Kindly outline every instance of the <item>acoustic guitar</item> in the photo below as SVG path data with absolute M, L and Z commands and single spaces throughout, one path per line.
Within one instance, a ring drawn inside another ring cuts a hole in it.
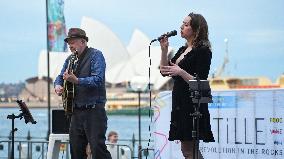
M 73 112 L 74 101 L 75 91 L 75 87 L 73 83 L 68 81 L 64 80 L 63 88 L 63 92 L 62 96 L 63 106 L 65 111 L 65 115 L 67 116 L 71 116 Z M 68 72 L 75 72 L 76 63 L 78 60 L 76 52 L 72 54 L 69 60 L 67 68 Z

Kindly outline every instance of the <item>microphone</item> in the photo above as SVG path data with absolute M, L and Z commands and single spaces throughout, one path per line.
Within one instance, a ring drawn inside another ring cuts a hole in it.
M 155 41 L 159 41 L 163 38 L 165 37 L 169 37 L 177 35 L 177 31 L 176 30 L 172 30 L 174 31 L 168 32 L 167 33 L 162 35 L 156 39 L 153 39 L 151 42 L 151 43 Z

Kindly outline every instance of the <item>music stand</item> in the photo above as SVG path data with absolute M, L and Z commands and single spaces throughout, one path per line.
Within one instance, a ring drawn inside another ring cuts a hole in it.
M 208 80 L 200 80 L 197 75 L 196 79 L 198 80 L 188 80 L 187 82 L 189 86 L 190 96 L 190 97 L 192 100 L 194 107 L 195 112 L 189 115 L 192 116 L 193 116 L 193 127 L 192 131 L 193 143 L 193 157 L 194 159 L 198 159 L 199 157 L 198 153 L 199 147 L 199 119 L 202 115 L 199 110 L 201 102 L 202 103 L 212 103 L 212 98 L 210 86 Z
M 14 113 L 10 115 L 7 116 L 7 119 L 11 119 L 12 121 L 12 128 L 11 132 L 12 138 L 12 146 L 11 155 L 10 159 L 14 159 L 14 135 L 17 130 L 18 129 L 14 127 L 14 121 L 16 118 L 20 118 L 20 120 L 24 117 L 26 125 L 29 122 L 33 123 L 31 124 L 35 124 L 37 123 L 33 118 L 28 108 L 24 102 L 21 101 L 23 100 L 18 100 L 15 102 L 17 102 L 20 108 L 21 113 L 19 115 L 15 115 Z

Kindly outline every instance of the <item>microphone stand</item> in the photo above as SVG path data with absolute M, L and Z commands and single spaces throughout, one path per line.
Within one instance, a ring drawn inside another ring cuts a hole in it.
M 12 128 L 11 132 L 12 138 L 12 142 L 11 157 L 10 155 L 9 159 L 14 159 L 14 146 L 15 140 L 14 141 L 15 132 L 19 129 L 15 128 L 15 124 L 14 123 L 16 118 L 20 118 L 20 121 L 23 117 L 25 119 L 25 123 L 32 122 L 30 123 L 35 124 L 37 123 L 33 118 L 29 110 L 25 104 L 25 103 L 21 101 L 23 100 L 19 100 L 15 101 L 17 102 L 21 110 L 19 111 L 23 111 L 18 115 L 15 115 L 14 113 L 10 115 L 7 116 L 7 119 L 11 119 L 12 121 Z
M 12 146 L 10 159 L 14 159 L 14 135 L 17 130 L 19 129 L 15 128 L 14 123 L 15 119 L 18 118 L 22 119 L 24 115 L 25 114 L 21 113 L 18 115 L 12 114 L 7 116 L 7 119 L 11 119 L 12 121 L 12 129 L 11 131 L 12 135 L 11 133 L 12 137 Z
M 149 117 L 152 123 L 152 117 L 151 113 L 152 107 L 152 95 L 151 80 L 151 67 L 152 63 L 151 58 L 151 46 L 153 42 L 158 41 L 155 39 L 151 41 L 148 47 L 148 52 L 149 62 L 148 77 L 148 81 L 149 79 L 148 83 L 149 99 L 149 107 L 150 105 L 149 113 Z M 139 150 L 139 154 L 138 158 L 141 159 L 142 159 L 141 150 L 140 148 Z M 150 139 L 149 137 L 148 143 L 148 147 L 147 147 L 146 151 L 148 154 L 149 148 L 149 143 Z M 152 136 L 151 133 L 151 127 L 149 124 L 149 129 L 148 129 L 150 134 L 150 138 Z M 146 155 L 146 159 L 148 158 L 148 155 Z

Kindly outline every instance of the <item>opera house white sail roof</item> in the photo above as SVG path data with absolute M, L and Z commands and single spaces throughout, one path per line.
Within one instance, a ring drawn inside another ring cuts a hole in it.
M 106 82 L 113 83 L 118 83 L 130 81 L 135 78 L 136 79 L 140 79 L 136 77 L 144 77 L 148 79 L 149 73 L 148 74 L 149 66 L 149 51 L 148 47 L 150 43 L 150 41 L 148 37 L 138 29 L 134 30 L 130 41 L 127 47 L 123 45 L 121 41 L 107 26 L 100 22 L 86 17 L 82 18 L 81 28 L 85 30 L 87 35 L 89 38 L 88 46 L 98 49 L 102 51 L 106 60 L 107 67 L 106 72 Z M 160 89 L 170 78 L 161 76 L 159 69 L 160 57 L 161 55 L 159 46 L 151 46 L 151 84 L 153 84 L 153 89 L 156 90 Z M 50 77 L 54 80 L 61 70 L 63 64 L 67 56 L 69 56 L 70 52 L 63 53 L 61 52 L 50 52 Z M 39 78 L 42 78 L 43 76 L 47 76 L 47 58 L 46 51 L 41 51 L 39 56 L 38 73 Z M 170 52 L 174 51 L 170 46 L 169 51 Z

